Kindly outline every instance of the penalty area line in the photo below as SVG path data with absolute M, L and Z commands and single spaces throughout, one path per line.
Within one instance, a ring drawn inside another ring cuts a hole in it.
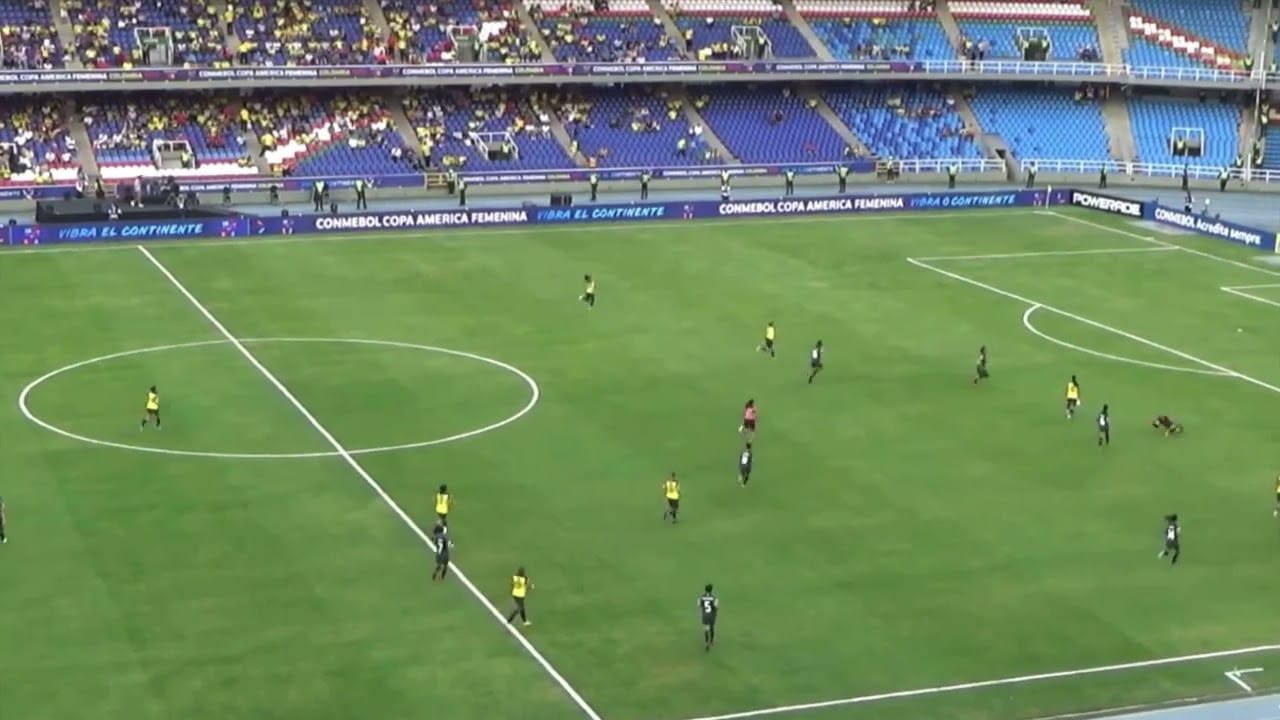
M 248 350 L 243 341 L 239 339 L 163 264 L 145 246 L 137 245 L 137 249 L 214 329 L 243 356 L 316 431 L 332 447 L 334 451 L 369 487 L 394 514 L 421 542 L 434 552 L 435 546 L 431 539 L 340 442 L 264 364 Z M 589 720 L 601 720 L 600 715 L 527 638 L 518 632 L 460 568 L 454 565 L 453 574 L 463 586 L 566 694 Z
M 1139 247 L 1047 251 L 1036 251 L 1013 253 L 938 256 L 917 258 L 922 261 L 950 261 L 1007 259 L 1087 255 L 1101 255 L 1168 252 L 1175 251 L 1179 248 L 1171 247 Z
M 1268 652 L 1280 651 L 1280 645 L 1265 645 L 1252 647 L 1194 654 L 1044 673 L 867 695 L 791 705 L 787 705 L 740 712 L 691 718 L 685 720 L 739 720 L 864 704 L 890 700 L 915 698 L 989 688 L 1019 685 L 1049 680 L 1080 677 L 1116 672 L 1135 670 Z

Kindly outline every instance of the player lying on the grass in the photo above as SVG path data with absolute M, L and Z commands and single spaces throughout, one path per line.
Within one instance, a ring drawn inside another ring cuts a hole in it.
M 1152 423 L 1152 427 L 1163 431 L 1165 437 L 1182 432 L 1183 426 L 1166 415 L 1160 415 L 1155 418 Z

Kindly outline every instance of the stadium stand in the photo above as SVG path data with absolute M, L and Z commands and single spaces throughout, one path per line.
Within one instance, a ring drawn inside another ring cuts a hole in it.
M 700 114 L 732 154 L 745 163 L 788 163 L 836 161 L 844 155 L 845 143 L 835 130 L 812 106 L 786 88 L 774 86 L 709 92 L 699 97 L 697 106 Z
M 678 54 L 677 45 L 666 31 L 661 21 L 655 17 L 645 0 L 614 0 L 599 7 L 591 0 L 528 0 L 528 4 L 544 41 L 559 61 L 604 62 L 635 62 L 667 60 Z
M 63 51 L 60 47 L 50 11 L 45 0 L 0 0 L 0 67 L 11 69 L 50 69 L 64 66 Z
M 140 96 L 126 101 L 99 97 L 82 104 L 81 112 L 102 176 L 107 179 L 129 179 L 143 175 L 163 175 L 213 177 L 249 175 L 258 173 L 237 125 L 238 110 L 235 101 L 228 97 L 208 96 Z M 171 155 L 175 161 L 170 163 L 162 159 Z
M 1100 61 L 1100 46 L 1096 26 L 1089 10 L 1078 2 L 1033 2 L 1025 3 L 962 0 L 949 4 L 965 41 L 964 54 L 974 59 L 1022 59 L 1026 43 L 1038 37 L 1046 37 L 1050 43 L 1046 59 L 1060 61 Z
M 411 94 L 403 100 L 406 114 L 414 128 L 422 155 L 435 168 L 477 171 L 500 171 L 506 169 L 548 169 L 571 168 L 575 164 L 552 134 L 551 128 L 554 118 L 550 110 L 556 103 L 542 93 L 526 93 L 516 89 L 475 89 Z M 514 158 L 492 160 L 483 148 L 506 141 L 514 145 Z
M 88 67 L 133 67 L 147 65 L 193 66 L 200 65 L 228 65 L 231 59 L 225 45 L 225 26 L 212 6 L 188 0 L 118 3 L 111 0 L 63 0 L 63 10 L 70 18 L 80 60 Z
M 567 129 L 590 164 L 605 167 L 642 167 L 695 164 L 708 161 L 710 149 L 700 136 L 706 131 L 690 125 L 682 111 L 683 103 L 664 90 L 642 87 L 599 89 L 589 97 L 571 96 L 558 102 Z M 683 153 L 677 152 L 681 138 L 685 140 L 688 149 Z
M 1021 161 L 1037 159 L 1104 160 L 1109 158 L 1108 137 L 1100 107 L 1103 97 L 1102 92 L 1081 88 L 1072 93 L 1064 89 L 1031 89 L 983 87 L 966 92 L 968 101 L 984 133 L 999 135 L 1016 158 Z
M 1132 47 L 1125 54 L 1126 62 L 1133 64 L 1175 66 L 1204 66 L 1225 69 L 1242 67 L 1245 62 L 1248 32 L 1248 19 L 1240 5 L 1205 5 L 1168 0 L 1140 0 L 1132 3 L 1127 18 Z
M 983 153 L 974 140 L 977 128 L 967 128 L 957 113 L 953 102 L 943 93 L 917 86 L 885 85 L 854 88 L 828 88 L 823 91 L 824 98 L 835 112 L 877 157 L 924 159 L 929 158 L 981 158 Z
M 796 7 L 822 42 L 837 60 L 893 59 L 940 60 L 955 59 L 956 53 L 943 28 L 931 11 L 909 10 L 907 4 L 900 2 L 865 2 L 858 0 L 798 0 Z
M 379 49 L 385 47 L 361 0 L 251 0 L 243 3 L 231 3 L 235 10 L 234 29 L 241 42 L 237 51 L 240 64 L 313 65 L 380 62 Z
M 1272 120 L 1263 133 L 1264 143 L 1264 156 L 1262 164 L 1264 168 L 1276 170 L 1280 170 L 1280 120 Z
M 10 95 L 0 106 L 0 185 L 60 182 L 74 180 L 79 170 L 74 143 L 67 130 L 59 102 L 51 98 L 24 98 Z
M 319 95 L 275 95 L 254 99 L 249 105 L 252 128 L 258 133 L 264 159 L 277 174 L 300 176 L 339 175 L 364 175 L 371 176 L 412 172 L 415 156 L 396 129 L 386 98 L 366 93 L 338 93 Z
M 1203 153 L 1199 158 L 1190 158 L 1189 163 L 1197 165 L 1224 166 L 1230 164 L 1237 156 L 1240 118 L 1240 109 L 1236 106 L 1215 101 L 1197 101 L 1193 99 L 1134 97 L 1129 101 L 1129 109 L 1139 161 L 1150 163 L 1183 163 L 1183 158 L 1174 158 L 1170 145 L 1170 138 L 1175 129 L 1184 128 L 1193 132 L 1202 131 L 1204 140 Z
M 382 0 L 382 9 L 392 32 L 388 42 L 389 52 L 402 62 L 430 62 L 449 61 L 460 57 L 461 43 L 476 43 L 479 58 L 489 62 L 514 64 L 523 60 L 540 60 L 540 54 L 535 46 L 524 40 L 524 30 L 516 12 L 508 2 L 488 2 L 484 0 L 437 0 L 429 4 L 416 0 Z
M 771 0 L 681 0 L 677 3 L 668 3 L 668 7 L 690 53 L 702 60 L 751 57 L 753 52 L 738 39 L 762 33 L 772 56 L 794 58 L 815 57 L 815 52 L 803 35 L 787 19 L 783 11 Z

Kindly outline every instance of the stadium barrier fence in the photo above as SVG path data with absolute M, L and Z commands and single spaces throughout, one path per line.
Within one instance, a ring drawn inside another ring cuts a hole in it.
M 1277 252 L 1277 234 L 1273 232 L 1223 220 L 1214 215 L 1169 207 L 1157 202 L 1142 202 L 1094 192 L 1073 189 L 1068 191 L 1067 204 L 1135 219 L 1141 219 L 1224 240 L 1271 253 Z

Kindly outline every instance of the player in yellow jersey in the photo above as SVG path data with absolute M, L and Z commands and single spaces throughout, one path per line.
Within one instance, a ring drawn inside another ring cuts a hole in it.
M 669 518 L 673 524 L 678 521 L 677 516 L 679 507 L 680 491 L 679 483 L 674 472 L 672 472 L 669 477 L 663 484 L 663 491 L 667 504 L 667 508 L 664 512 L 663 520 L 665 520 Z
M 159 396 L 156 386 L 151 386 L 146 395 L 144 416 L 141 422 L 140 429 L 145 429 L 149 421 L 154 421 L 155 427 L 160 430 L 161 422 L 159 413 L 160 407 Z
M 776 336 L 776 330 L 774 322 L 770 321 L 767 325 L 765 330 L 763 343 L 757 347 L 758 352 L 767 352 L 771 358 L 776 357 L 774 347 L 774 343 Z
M 524 568 L 521 565 L 512 577 L 512 588 L 511 592 L 514 604 L 514 608 L 507 618 L 508 624 L 513 623 L 517 615 L 521 620 L 522 624 L 527 627 L 533 624 L 528 620 L 525 602 L 528 592 L 534 588 Z
M 1066 417 L 1069 419 L 1073 418 L 1080 401 L 1080 388 L 1076 376 L 1072 375 L 1066 387 Z
M 590 274 L 584 275 L 585 288 L 583 293 L 580 297 L 580 301 L 584 302 L 589 308 L 593 308 L 595 304 L 596 294 L 596 282 Z
M 435 511 L 441 525 L 447 525 L 447 517 L 451 508 L 452 500 L 447 485 L 441 484 L 435 497 Z

